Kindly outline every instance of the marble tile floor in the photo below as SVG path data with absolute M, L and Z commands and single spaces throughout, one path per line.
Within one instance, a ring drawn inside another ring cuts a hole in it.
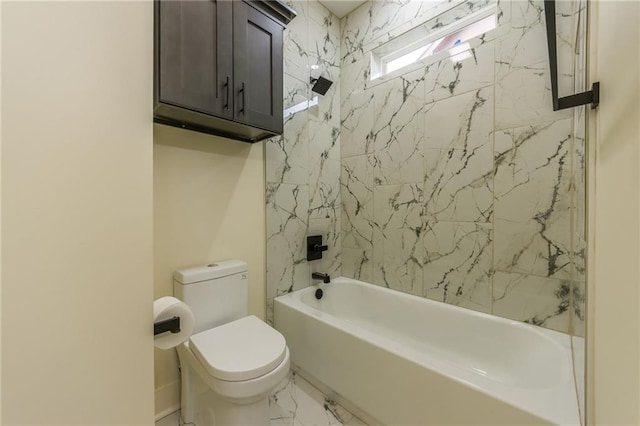
M 324 395 L 307 381 L 294 372 L 278 386 L 269 398 L 270 414 L 270 426 L 276 426 L 366 426 L 366 424 L 339 405 Z M 181 426 L 179 411 L 155 422 L 155 426 Z

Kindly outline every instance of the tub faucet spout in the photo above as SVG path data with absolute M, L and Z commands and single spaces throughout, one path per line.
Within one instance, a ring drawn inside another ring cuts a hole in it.
M 327 274 L 319 273 L 316 272 L 312 273 L 312 279 L 322 280 L 325 284 L 328 283 L 330 283 L 330 276 Z

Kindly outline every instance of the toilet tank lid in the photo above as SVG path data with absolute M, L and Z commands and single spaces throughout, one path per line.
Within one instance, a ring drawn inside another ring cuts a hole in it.
M 238 273 L 247 272 L 248 266 L 246 262 L 238 260 L 228 260 L 226 261 L 214 262 L 210 264 L 191 268 L 181 269 L 174 272 L 174 280 L 184 285 L 210 280 L 236 274 Z

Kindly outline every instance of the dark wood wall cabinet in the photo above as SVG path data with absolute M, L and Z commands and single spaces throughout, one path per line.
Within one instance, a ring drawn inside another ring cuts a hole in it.
M 250 142 L 254 142 L 283 133 L 283 29 L 296 16 L 294 11 L 279 1 L 255 0 L 156 0 L 154 4 L 155 11 L 154 74 L 154 121 L 160 123 Z

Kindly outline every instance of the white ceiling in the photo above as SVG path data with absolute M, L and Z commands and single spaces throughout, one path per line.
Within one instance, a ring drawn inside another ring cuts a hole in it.
M 346 15 L 355 9 L 359 6 L 368 0 L 318 0 L 322 4 L 333 13 L 340 18 Z

